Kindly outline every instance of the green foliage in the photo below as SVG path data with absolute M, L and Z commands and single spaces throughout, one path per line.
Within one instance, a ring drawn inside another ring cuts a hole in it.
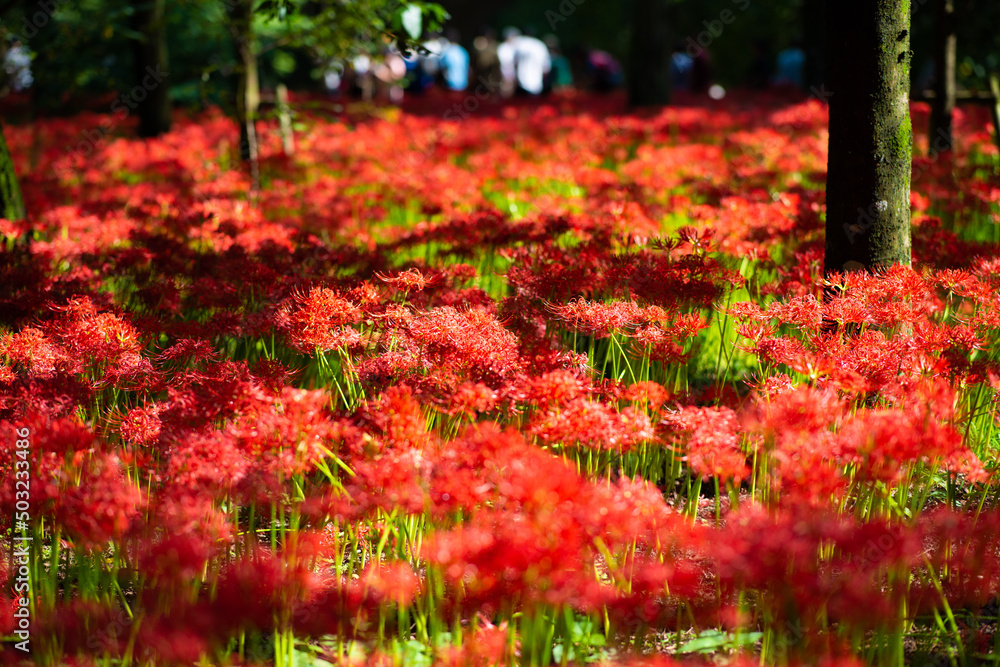
M 377 56 L 391 43 L 403 51 L 412 50 L 423 32 L 440 30 L 448 15 L 439 4 L 424 1 L 404 2 L 397 0 L 328 0 L 321 2 L 311 2 L 307 0 L 264 0 L 259 7 L 259 29 L 262 36 L 282 41 L 306 50 L 321 62 L 366 53 Z

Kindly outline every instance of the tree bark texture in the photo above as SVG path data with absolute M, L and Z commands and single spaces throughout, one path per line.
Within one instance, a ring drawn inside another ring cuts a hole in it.
M 842 0 L 829 3 L 828 18 L 830 53 L 830 128 L 827 191 L 825 274 L 875 269 L 911 262 L 910 219 L 910 189 L 912 134 L 909 106 L 910 70 L 910 0 Z

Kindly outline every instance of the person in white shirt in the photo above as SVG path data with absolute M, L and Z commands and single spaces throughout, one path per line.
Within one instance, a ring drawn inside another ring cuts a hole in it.
M 545 77 L 551 70 L 551 59 L 548 48 L 543 41 L 533 37 L 523 35 L 515 28 L 509 28 L 504 31 L 505 41 L 496 49 L 504 84 L 505 94 L 510 95 L 517 88 L 531 95 L 537 95 L 543 93 Z

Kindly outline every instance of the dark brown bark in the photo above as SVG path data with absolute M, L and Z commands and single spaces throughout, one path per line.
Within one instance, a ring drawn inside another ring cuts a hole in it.
M 662 106 L 670 103 L 671 93 L 670 71 L 671 51 L 669 32 L 668 0 L 636 0 L 633 25 L 631 51 L 629 62 L 628 92 L 630 105 L 634 107 L 651 106 Z
M 910 50 L 910 17 L 908 0 L 842 0 L 828 4 L 829 44 L 837 49 L 830 56 L 830 121 L 825 262 L 825 273 L 871 270 L 911 262 L 910 221 L 910 186 L 912 134 L 909 110 Z
M 937 5 L 934 64 L 935 70 L 935 96 L 932 103 L 929 132 L 930 153 L 934 155 L 948 153 L 953 149 L 953 117 L 956 100 L 956 87 L 955 70 L 956 66 L 957 22 L 954 0 L 937 0 Z

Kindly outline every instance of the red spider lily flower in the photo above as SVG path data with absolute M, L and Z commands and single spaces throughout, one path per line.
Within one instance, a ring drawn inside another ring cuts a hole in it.
M 448 404 L 444 412 L 450 415 L 471 418 L 480 413 L 488 412 L 495 408 L 498 400 L 498 393 L 482 383 L 471 383 L 467 382 L 459 385 L 451 396 L 447 398 Z
M 646 413 L 627 407 L 619 411 L 603 403 L 584 399 L 575 399 L 561 409 L 534 414 L 528 427 L 528 432 L 543 444 L 554 446 L 560 445 L 565 447 L 576 446 L 598 450 L 629 451 L 642 442 L 654 439 L 654 431 L 649 417 Z
M 441 307 L 433 310 L 409 323 L 406 332 L 420 352 L 422 363 L 433 375 L 450 373 L 457 377 L 495 387 L 504 379 L 520 371 L 522 365 L 518 350 L 517 339 L 494 315 L 482 310 L 471 310 L 462 312 L 450 307 Z
M 979 608 L 993 598 L 1000 580 L 1000 513 L 994 510 L 977 513 L 961 513 L 944 508 L 937 508 L 921 516 L 916 530 L 925 548 L 926 560 L 917 566 L 917 580 L 914 585 L 914 611 L 937 609 L 946 601 L 955 608 L 965 607 Z M 942 588 L 939 593 L 933 578 Z
M 612 303 L 590 302 L 580 299 L 563 305 L 550 305 L 549 308 L 556 318 L 566 323 L 569 328 L 584 334 L 602 338 L 631 329 L 647 319 L 642 308 L 634 302 L 618 302 Z
M 461 647 L 447 647 L 441 651 L 436 664 L 440 667 L 492 667 L 499 664 L 508 664 L 514 661 L 516 655 L 511 655 L 511 647 L 510 631 L 507 620 L 495 624 L 479 613 L 474 626 L 466 637 Z
M 688 465 L 695 474 L 705 478 L 715 477 L 724 483 L 732 481 L 738 483 L 749 476 L 746 455 L 740 445 L 740 438 L 736 414 L 730 408 L 702 408 L 686 407 L 676 413 L 669 413 L 664 416 L 664 423 L 687 435 L 681 450 Z
M 39 329 L 31 327 L 26 327 L 16 334 L 5 336 L 0 342 L 0 351 L 14 364 L 19 364 L 33 374 L 39 375 L 51 374 L 55 369 L 57 364 L 68 361 L 72 358 L 49 337 Z
M 318 349 L 323 351 L 345 347 L 359 340 L 359 334 L 348 326 L 361 320 L 361 310 L 351 302 L 327 288 L 314 287 L 305 295 L 298 295 L 283 302 L 276 316 L 276 323 L 285 333 L 292 347 L 306 353 L 313 353 Z
M 391 275 L 385 275 L 375 274 L 379 279 L 387 284 L 397 291 L 405 293 L 422 291 L 429 286 L 438 281 L 433 277 L 429 278 L 424 276 L 418 269 L 410 269 Z
M 567 370 L 554 370 L 536 377 L 529 377 L 520 391 L 519 399 L 530 405 L 535 405 L 544 410 L 559 409 L 574 400 L 589 395 L 592 389 L 590 379 Z

